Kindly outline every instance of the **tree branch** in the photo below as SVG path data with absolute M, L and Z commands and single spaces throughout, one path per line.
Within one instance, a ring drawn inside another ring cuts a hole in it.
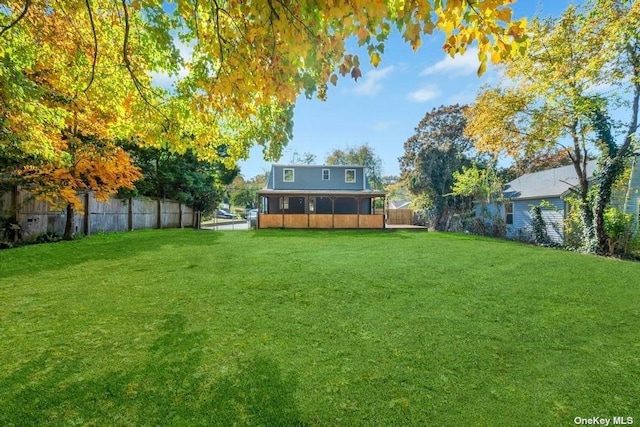
M 128 7 L 126 1 L 127 0 L 121 0 L 124 13 L 124 33 L 123 50 L 122 48 L 124 64 L 130 75 L 138 93 L 146 104 L 148 105 L 161 115 L 164 119 L 169 120 L 168 118 L 156 105 L 152 104 L 144 92 L 145 88 L 143 84 L 139 80 L 135 74 L 128 54 L 129 46 L 130 27 Z
M 91 7 L 90 0 L 85 0 L 85 4 L 87 9 L 93 37 L 94 47 L 92 62 L 91 76 L 89 81 L 83 92 L 87 92 L 91 86 L 95 78 L 96 67 L 98 54 L 98 42 L 95 25 L 94 21 Z
M 23 19 L 27 12 L 31 4 L 31 0 L 26 0 L 24 8 L 20 14 L 9 25 L 4 27 L 0 31 L 0 37 L 1 37 L 14 26 L 22 19 Z

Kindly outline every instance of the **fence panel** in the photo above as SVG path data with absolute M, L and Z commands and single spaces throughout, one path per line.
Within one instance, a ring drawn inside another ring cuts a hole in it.
M 391 225 L 404 224 L 409 225 L 413 224 L 413 210 L 409 209 L 388 209 L 387 214 L 387 223 Z
M 167 200 L 167 201 L 162 202 L 162 228 L 176 228 L 180 227 L 180 212 L 181 204 L 176 201 L 171 201 Z
M 133 229 L 140 229 L 157 228 L 158 224 L 157 222 L 158 212 L 158 204 L 157 200 L 147 199 L 132 199 L 132 205 L 133 222 L 132 220 Z
M 124 231 L 128 229 L 128 200 L 112 198 L 107 202 L 101 202 L 96 200 L 92 193 L 89 196 L 89 233 Z
M 187 207 L 176 201 L 170 200 L 161 201 L 147 198 L 138 198 L 126 199 L 110 198 L 108 202 L 97 201 L 92 193 L 80 193 L 79 196 L 83 206 L 75 212 L 73 223 L 74 232 L 90 234 L 100 232 L 111 232 L 150 228 L 194 226 L 194 212 L 192 208 Z M 0 215 L 5 216 L 11 216 L 15 215 L 22 230 L 22 238 L 31 239 L 47 232 L 51 232 L 62 235 L 64 231 L 66 220 L 66 209 L 56 210 L 48 203 L 36 199 L 26 191 L 19 191 L 0 194 Z

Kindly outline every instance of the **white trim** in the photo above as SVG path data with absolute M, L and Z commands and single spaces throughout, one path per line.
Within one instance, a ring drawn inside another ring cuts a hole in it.
M 283 182 L 289 183 L 294 182 L 295 182 L 295 169 L 293 168 L 283 168 Z M 287 178 L 287 172 L 290 171 L 291 171 L 291 178 L 289 181 Z
M 321 173 L 322 175 L 322 180 L 325 181 L 330 180 L 330 169 L 328 168 L 323 168 Z M 325 178 L 325 172 L 327 172 L 327 178 Z
M 514 219 L 515 214 L 514 209 L 515 207 L 513 202 L 505 202 L 504 205 L 504 213 L 505 217 L 504 218 L 506 227 L 507 226 L 513 226 L 515 217 Z M 511 208 L 511 213 L 510 211 L 511 219 L 511 223 L 508 222 L 508 217 L 509 213 L 507 207 L 510 206 Z
M 345 169 L 345 183 L 356 183 L 357 181 L 357 176 L 356 169 Z M 347 179 L 349 172 L 353 172 L 353 180 L 351 181 Z

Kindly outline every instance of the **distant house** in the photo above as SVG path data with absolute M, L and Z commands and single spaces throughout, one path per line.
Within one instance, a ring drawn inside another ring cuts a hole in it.
M 573 165 L 561 167 L 523 175 L 506 184 L 502 193 L 504 201 L 501 205 L 484 207 L 493 213 L 502 217 L 505 221 L 508 238 L 526 238 L 532 235 L 532 226 L 531 207 L 536 206 L 542 206 L 541 213 L 547 227 L 547 233 L 550 239 L 557 243 L 564 243 L 564 221 L 569 209 L 567 198 L 571 193 L 570 189 L 579 187 L 577 174 Z M 629 183 L 628 200 L 626 204 L 617 200 L 611 202 L 627 213 L 633 213 L 636 219 L 636 225 L 640 214 L 640 163 L 634 158 L 632 173 Z M 597 166 L 597 161 L 589 161 L 586 169 L 590 180 Z M 476 215 L 480 214 L 480 205 L 476 204 Z
M 388 203 L 388 208 L 391 209 L 410 209 L 410 207 L 411 201 L 407 200 L 389 200 Z
M 277 165 L 272 165 L 266 188 L 258 192 L 259 200 L 258 228 L 385 228 L 383 207 L 386 193 L 382 191 L 372 190 L 369 185 L 365 166 L 323 165 Z M 380 209 L 376 209 L 376 200 L 381 200 Z

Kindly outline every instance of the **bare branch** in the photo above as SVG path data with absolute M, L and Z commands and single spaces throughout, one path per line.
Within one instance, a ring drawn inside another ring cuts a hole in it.
M 98 54 L 98 42 L 95 25 L 94 21 L 91 7 L 90 0 L 85 0 L 85 4 L 87 9 L 93 37 L 94 47 L 92 62 L 91 76 L 89 81 L 83 92 L 87 92 L 91 86 L 95 78 L 96 67 Z
M 152 104 L 144 92 L 145 88 L 135 74 L 133 67 L 130 61 L 128 50 L 129 50 L 129 45 L 130 27 L 128 7 L 125 0 L 121 1 L 123 7 L 124 15 L 124 25 L 123 58 L 124 63 L 132 79 L 137 91 L 145 103 L 151 107 L 168 121 L 168 118 L 156 105 Z
M 31 4 L 31 0 L 26 0 L 24 8 L 20 14 L 9 25 L 4 27 L 0 31 L 0 37 L 1 37 L 9 30 L 14 26 L 22 19 L 23 19 L 27 12 Z

